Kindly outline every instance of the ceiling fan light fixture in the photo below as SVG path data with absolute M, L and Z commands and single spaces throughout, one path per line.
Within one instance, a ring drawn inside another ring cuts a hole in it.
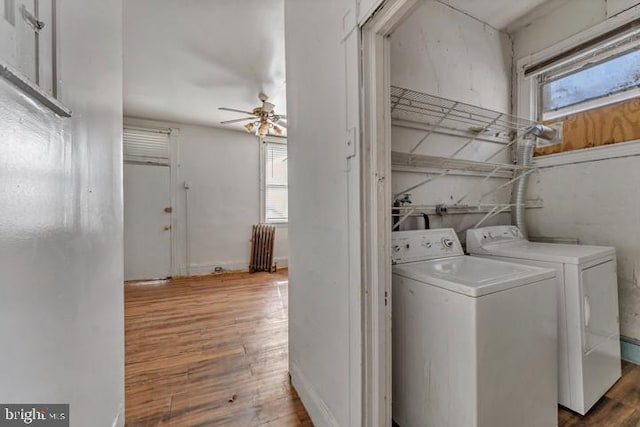
M 259 136 L 264 137 L 268 135 L 269 129 L 269 123 L 265 121 L 262 123 L 261 123 L 259 127 L 257 132 Z
M 276 126 L 273 127 L 274 132 L 276 135 L 281 136 L 282 134 L 282 129 L 280 127 Z
M 254 127 L 254 123 L 249 123 L 244 126 L 244 127 L 248 133 L 251 133 L 253 131 Z

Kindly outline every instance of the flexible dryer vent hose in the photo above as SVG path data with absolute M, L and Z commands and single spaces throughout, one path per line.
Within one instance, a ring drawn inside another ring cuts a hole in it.
M 513 212 L 512 222 L 517 226 L 526 238 L 528 235 L 525 214 L 525 196 L 528 180 L 528 175 L 526 175 L 518 180 L 516 186 L 514 193 L 514 200 L 515 206 Z M 527 139 L 518 145 L 517 154 L 517 162 L 519 165 L 527 167 L 532 165 L 533 159 L 533 153 L 535 146 L 535 139 Z M 523 170 L 519 172 L 522 174 L 527 170 Z

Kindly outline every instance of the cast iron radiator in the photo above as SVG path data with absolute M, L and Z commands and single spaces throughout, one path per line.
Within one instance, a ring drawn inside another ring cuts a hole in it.
M 271 272 L 276 270 L 273 260 L 275 233 L 275 226 L 266 224 L 258 224 L 252 226 L 251 253 L 249 269 L 250 272 L 265 271 Z

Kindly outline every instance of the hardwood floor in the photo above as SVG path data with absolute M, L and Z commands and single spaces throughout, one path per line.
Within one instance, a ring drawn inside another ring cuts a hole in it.
M 277 273 L 235 274 L 156 282 L 125 284 L 126 376 L 126 425 L 130 427 L 146 426 L 279 426 L 312 426 L 311 421 L 288 380 L 287 325 L 287 270 Z M 584 418 L 560 407 L 558 427 L 640 427 L 640 367 L 623 361 L 623 376 Z
M 312 426 L 311 421 L 288 379 L 287 318 L 287 270 L 277 273 L 233 274 L 157 282 L 125 284 L 126 384 L 126 426 L 146 426 Z
M 562 408 L 559 411 L 559 427 L 640 427 L 640 366 L 626 362 L 622 362 L 622 377 L 590 411 L 584 417 Z

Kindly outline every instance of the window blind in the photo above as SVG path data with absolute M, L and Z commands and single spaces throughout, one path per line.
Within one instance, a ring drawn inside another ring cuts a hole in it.
M 166 165 L 169 165 L 169 151 L 170 131 L 166 130 L 143 129 L 137 128 L 129 128 L 125 127 L 123 131 L 124 160 L 128 162 L 137 162 Z
M 287 148 L 286 144 L 272 143 L 267 142 L 265 146 L 265 218 L 266 222 L 288 222 L 288 193 Z

